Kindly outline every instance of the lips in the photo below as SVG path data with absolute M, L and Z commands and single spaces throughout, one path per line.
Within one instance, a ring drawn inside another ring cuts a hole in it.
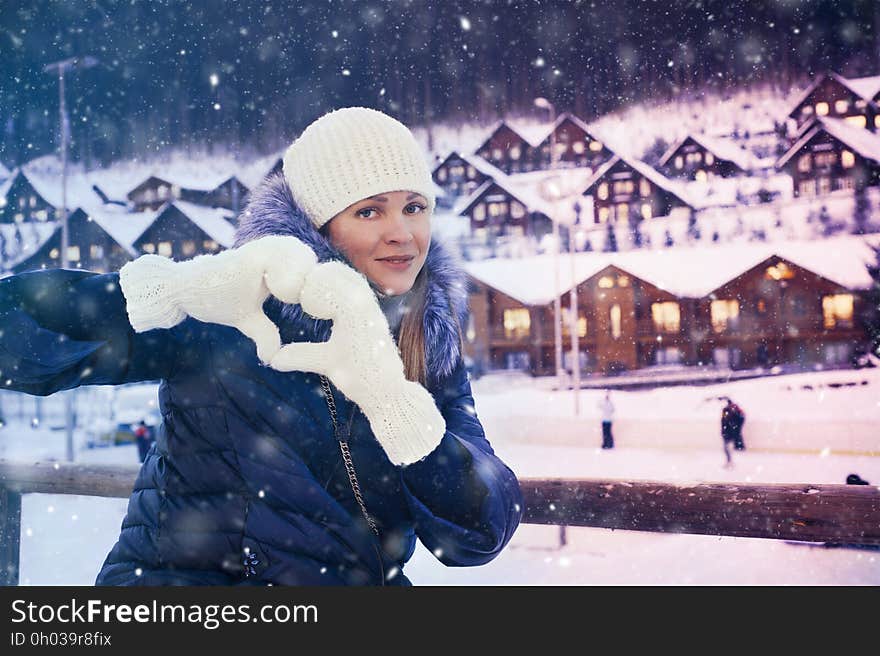
M 414 259 L 415 256 L 411 255 L 407 256 L 392 256 L 384 258 L 377 258 L 381 261 L 402 263 L 404 262 L 408 262 Z

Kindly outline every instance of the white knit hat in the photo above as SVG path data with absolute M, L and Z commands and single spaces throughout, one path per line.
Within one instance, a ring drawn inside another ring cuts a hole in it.
M 310 124 L 286 151 L 283 160 L 283 172 L 295 201 L 318 229 L 346 207 L 366 198 L 384 192 L 411 191 L 423 195 L 428 201 L 428 214 L 433 213 L 435 202 L 434 185 L 423 151 L 408 128 L 395 119 L 379 111 L 363 107 L 345 107 L 325 114 Z

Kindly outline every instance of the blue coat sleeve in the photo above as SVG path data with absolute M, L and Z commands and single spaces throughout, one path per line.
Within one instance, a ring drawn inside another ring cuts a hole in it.
M 446 566 L 473 566 L 485 564 L 495 558 L 509 541 L 520 522 L 523 509 L 522 494 L 515 474 L 494 454 L 475 411 L 469 378 L 462 360 L 435 396 L 448 426 L 439 446 L 424 459 L 400 468 L 403 482 L 402 488 L 415 524 L 416 533 L 424 545 Z
M 3 388 L 43 396 L 82 385 L 101 384 L 116 384 L 169 378 L 174 369 L 198 356 L 192 351 L 196 340 L 189 334 L 195 322 L 188 320 L 172 329 L 135 333 L 128 320 L 125 300 L 119 285 L 118 273 L 98 274 L 93 272 L 62 269 L 51 269 L 20 274 L 0 280 L 0 384 Z

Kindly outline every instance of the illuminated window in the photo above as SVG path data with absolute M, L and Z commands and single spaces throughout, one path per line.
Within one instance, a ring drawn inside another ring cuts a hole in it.
M 629 205 L 621 203 L 617 205 L 617 221 L 627 221 L 629 217 Z
M 488 243 L 488 233 L 487 228 L 481 227 L 474 229 L 473 233 L 475 240 L 481 243 Z
M 473 166 L 469 165 L 467 168 L 467 175 L 469 180 L 472 180 L 476 178 L 476 170 Z
M 571 330 L 570 329 L 572 318 L 572 314 L 569 307 L 561 307 L 561 314 L 562 330 L 564 335 L 570 335 Z M 582 312 L 578 312 L 577 333 L 579 337 L 585 337 L 587 324 L 586 318 Z
M 614 188 L 613 188 L 615 195 L 620 194 L 632 194 L 634 190 L 634 182 L 631 180 L 623 180 L 614 182 Z
M 855 189 L 855 182 L 853 178 L 849 177 L 844 177 L 839 179 L 838 186 L 839 189 L 851 190 Z
M 577 154 L 583 154 L 586 149 L 584 142 L 580 141 L 577 141 L 572 144 L 573 151 Z
M 68 246 L 68 260 L 72 262 L 78 262 L 80 259 L 80 251 L 79 246 Z
M 811 196 L 815 195 L 816 186 L 814 180 L 802 180 L 799 184 L 799 194 L 803 196 Z
M 615 339 L 619 339 L 622 333 L 621 326 L 621 309 L 619 304 L 614 304 L 610 309 L 609 313 L 610 323 L 610 327 L 609 325 L 611 336 Z
M 811 105 L 807 105 L 803 107 L 802 106 L 801 112 L 802 116 L 806 117 L 812 115 L 814 110 L 812 106 Z
M 30 208 L 32 208 L 36 207 L 37 200 L 35 196 L 31 195 L 29 200 L 29 204 Z
M 651 186 L 647 179 L 642 178 L 639 183 L 640 195 L 643 197 L 648 197 L 651 193 Z
M 505 309 L 503 318 L 505 337 L 509 339 L 516 339 L 528 337 L 530 333 L 530 318 L 529 311 L 525 308 L 515 308 L 513 309 Z
M 562 156 L 567 150 L 567 144 L 558 142 L 555 145 L 557 158 Z
M 16 213 L 14 216 L 14 220 L 16 223 L 20 223 L 23 221 L 24 217 L 22 213 Z
M 49 253 L 49 257 L 52 259 L 58 259 L 59 255 L 59 249 L 57 248 L 52 248 Z
M 459 178 L 464 175 L 465 167 L 462 165 L 457 165 L 450 167 L 450 176 L 455 178 Z
M 506 203 L 500 202 L 493 202 L 489 204 L 489 215 L 493 217 L 503 216 L 506 212 Z
M 203 245 L 204 249 L 210 251 L 214 251 L 219 250 L 219 245 L 216 241 L 212 240 L 204 240 Z
M 181 194 L 181 189 L 179 185 L 172 185 L 171 190 L 172 190 L 172 194 L 175 198 L 179 198 Z
M 154 254 L 155 252 L 155 245 L 152 243 L 144 243 L 142 247 L 144 252 L 147 253 Z
M 481 203 L 474 206 L 473 217 L 475 221 L 484 221 L 486 214 L 485 204 Z
M 445 167 L 441 168 L 437 171 L 437 177 L 440 182 L 445 182 L 447 179 L 447 170 Z
M 679 332 L 680 328 L 680 308 L 678 303 L 674 302 L 661 302 L 652 304 L 652 317 L 656 330 L 660 332 L 673 333 Z
M 846 122 L 860 128 L 865 128 L 867 124 L 866 117 L 862 115 L 856 115 L 854 116 L 849 116 L 845 118 Z
M 597 193 L 599 199 L 604 200 L 608 199 L 608 184 L 604 182 L 598 186 Z
M 821 153 L 816 153 L 814 157 L 815 162 L 816 166 L 830 166 L 834 165 L 837 161 L 837 154 L 834 152 L 825 152 Z
M 98 245 L 90 245 L 90 258 L 93 260 L 102 259 L 104 256 L 104 251 L 102 246 Z
M 820 102 L 815 105 L 815 110 L 817 115 L 823 116 L 829 114 L 829 106 L 827 102 Z
M 709 165 L 713 164 L 714 160 L 714 156 L 711 152 L 707 152 L 705 158 L 705 162 L 708 166 Z
M 158 247 L 158 254 L 163 256 L 170 257 L 173 251 L 171 242 L 159 242 Z
M 739 315 L 739 303 L 735 300 L 712 300 L 710 311 L 713 330 L 717 333 L 723 332 L 727 329 L 736 325 Z
M 841 155 L 841 163 L 844 168 L 850 168 L 854 166 L 855 162 L 855 158 L 853 153 L 847 150 L 844 150 Z
M 642 218 L 646 220 L 652 218 L 652 206 L 648 203 L 643 203 L 641 206 L 641 214 Z
M 794 278 L 794 273 L 788 265 L 784 262 L 778 262 L 776 265 L 768 267 L 765 271 L 765 279 L 772 280 L 788 280 Z
M 500 160 L 502 157 L 502 150 L 499 148 L 494 148 L 492 151 L 492 157 L 496 160 Z
M 594 152 L 597 152 L 602 150 L 603 146 L 602 142 L 596 141 L 591 141 L 589 145 L 589 149 Z
M 809 172 L 811 167 L 811 156 L 808 154 L 803 154 L 798 160 L 798 170 L 802 172 Z
M 853 316 L 853 294 L 837 294 L 823 297 L 822 301 L 824 325 L 825 328 L 846 327 L 852 326 Z
M 47 210 L 43 209 L 32 213 L 31 216 L 39 221 L 46 221 L 48 217 L 48 213 Z
M 876 127 L 880 127 L 880 114 L 874 116 L 874 126 Z
M 607 223 L 610 218 L 610 211 L 608 207 L 600 207 L 598 211 L 599 223 Z
M 521 150 L 519 146 L 512 146 L 509 152 L 510 158 L 514 160 L 518 160 L 521 156 Z
M 525 215 L 525 210 L 524 206 L 520 203 L 514 201 L 511 204 L 511 217 L 516 219 L 521 218 Z
M 629 277 L 625 275 L 620 275 L 619 277 L 618 275 L 617 283 L 619 287 L 628 287 L 630 283 Z
M 598 281 L 598 287 L 605 289 L 613 288 L 615 283 L 614 284 L 614 279 L 610 276 L 602 276 Z
M 182 254 L 185 256 L 191 256 L 195 254 L 196 250 L 196 246 L 195 242 L 191 240 L 183 241 L 182 248 Z
M 821 195 L 830 193 L 831 189 L 831 179 L 827 177 L 820 177 L 818 180 L 818 193 Z
M 168 196 L 169 188 L 165 185 L 160 185 L 158 188 L 158 198 L 161 199 L 166 199 Z
M 155 191 L 152 189 L 146 189 L 143 195 L 143 199 L 146 203 L 153 202 L 156 198 Z
M 19 197 L 19 207 L 20 209 L 24 209 L 26 201 L 26 199 L 22 196 L 23 197 Z
M 683 159 L 680 155 L 675 158 L 675 168 L 678 169 L 682 169 L 683 165 Z
M 848 100 L 836 100 L 835 103 L 835 112 L 838 114 L 843 114 L 847 112 L 849 108 L 849 104 Z
M 695 177 L 695 181 L 700 182 L 706 182 L 708 179 L 707 173 L 703 170 L 701 169 L 696 172 Z

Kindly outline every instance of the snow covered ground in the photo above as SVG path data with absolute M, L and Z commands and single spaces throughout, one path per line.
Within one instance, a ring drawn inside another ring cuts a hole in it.
M 614 451 L 600 450 L 599 390 L 580 390 L 580 414 L 575 416 L 573 391 L 552 391 L 552 380 L 507 373 L 491 374 L 473 382 L 476 409 L 494 449 L 520 477 L 576 477 L 699 482 L 804 483 L 843 483 L 848 473 L 857 473 L 874 484 L 880 483 L 880 435 L 876 429 L 880 416 L 880 369 L 830 371 L 769 377 L 709 386 L 677 387 L 611 393 L 617 407 Z M 492 562 L 479 568 L 445 568 L 420 543 L 405 572 L 416 585 L 580 585 L 603 584 L 632 585 L 880 585 L 880 551 L 828 548 L 763 539 L 664 534 L 567 527 L 565 547 L 559 547 L 559 527 L 522 524 L 504 552 Z M 127 501 L 76 496 L 28 495 L 23 500 L 21 578 L 23 585 L 90 585 L 116 538 Z M 0 457 L 21 460 L 64 458 L 64 433 L 41 425 L 35 429 L 14 414 L 15 404 L 3 398 L 9 424 L 0 431 Z M 724 469 L 718 426 L 720 403 L 703 399 L 724 394 L 732 396 L 746 411 L 745 452 L 734 452 L 735 468 Z M 98 449 L 78 449 L 77 460 L 91 463 L 136 463 L 134 445 Z M 116 400 L 118 414 L 127 416 L 154 410 L 149 386 L 120 393 Z M 80 430 L 76 437 L 81 445 L 86 439 Z M 51 409 L 51 396 L 43 409 Z

